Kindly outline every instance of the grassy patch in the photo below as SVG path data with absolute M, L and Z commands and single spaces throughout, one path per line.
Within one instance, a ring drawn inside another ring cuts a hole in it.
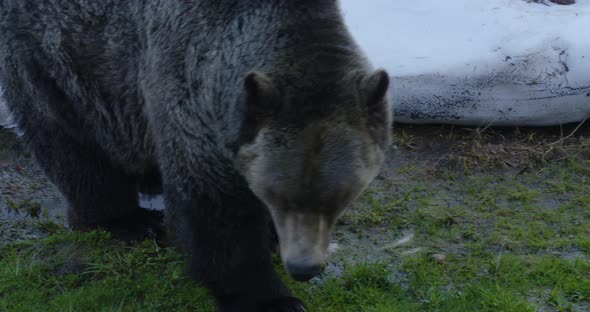
M 583 311 L 590 306 L 590 186 L 584 173 L 586 163 L 545 166 L 544 170 L 519 175 L 490 173 L 432 180 L 428 189 L 419 179 L 404 190 L 375 186 L 363 195 L 356 210 L 345 218 L 344 227 L 352 223 L 359 228 L 372 227 L 387 228 L 393 233 L 410 229 L 416 234 L 410 244 L 383 255 L 378 262 L 349 258 L 339 276 L 325 276 L 313 283 L 295 283 L 282 273 L 295 293 L 306 301 L 313 311 L 539 311 Z M 159 311 L 164 310 L 187 311 L 212 311 L 213 300 L 196 283 L 184 277 L 181 256 L 171 248 L 162 248 L 150 241 L 129 246 L 112 240 L 107 233 L 97 232 L 82 234 L 61 230 L 43 240 L 3 246 L 0 258 L 0 311 Z M 417 247 L 421 250 L 411 253 L 407 251 Z M 277 270 L 283 270 L 277 261 Z
M 573 307 L 585 305 L 590 301 L 590 263 L 581 259 L 566 259 L 553 255 L 532 256 L 503 253 L 477 252 L 477 245 L 467 256 L 451 255 L 443 262 L 437 261 L 427 253 L 390 262 L 362 262 L 347 266 L 342 276 L 326 278 L 316 283 L 297 283 L 285 278 L 296 294 L 303 298 L 314 311 L 535 311 L 542 305 L 551 307 L 558 311 L 575 311 Z M 213 311 L 212 300 L 203 289 L 182 275 L 181 257 L 173 249 L 159 247 L 149 240 L 131 247 L 112 240 L 107 233 L 97 232 L 82 234 L 61 232 L 41 241 L 16 244 L 2 248 L 0 278 L 0 311 Z
M 311 311 L 544 311 L 590 311 L 590 141 L 582 136 L 552 135 L 536 130 L 527 131 L 515 129 L 498 132 L 492 129 L 470 130 L 429 128 L 426 134 L 407 127 L 398 130 L 399 147 L 392 155 L 382 174 L 340 220 L 334 237 L 339 246 L 330 259 L 334 270 L 309 283 L 297 283 L 286 277 L 278 260 L 276 266 L 295 294 L 308 303 Z M 197 283 L 184 276 L 182 257 L 173 248 L 164 248 L 151 241 L 128 245 L 116 241 L 104 232 L 72 233 L 49 221 L 41 210 L 37 226 L 52 234 L 46 238 L 27 242 L 13 243 L 0 247 L 0 311 L 214 311 L 213 301 Z M 10 209 L 28 215 L 39 214 L 34 202 L 8 202 Z
M 108 233 L 96 232 L 83 234 L 66 232 L 60 232 L 38 242 L 21 243 L 3 247 L 0 259 L 0 311 L 154 311 L 185 310 L 212 311 L 212 302 L 205 291 L 182 274 L 182 262 L 179 255 L 172 249 L 159 247 L 149 240 L 133 246 L 126 246 L 110 239 Z

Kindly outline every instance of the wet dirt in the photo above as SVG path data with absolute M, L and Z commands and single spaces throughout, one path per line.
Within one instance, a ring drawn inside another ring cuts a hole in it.
M 13 131 L 0 128 L 0 245 L 16 241 L 20 241 L 42 237 L 48 234 L 42 229 L 50 221 L 59 224 L 64 224 L 65 200 L 53 184 L 49 182 L 31 155 L 23 145 L 19 143 L 17 136 Z
M 462 202 L 462 188 L 450 186 L 445 174 L 458 175 L 453 181 L 467 181 L 482 174 L 498 177 L 499 181 L 506 176 L 515 176 L 532 169 L 539 170 L 537 158 L 544 157 L 552 161 L 559 161 L 561 149 L 552 148 L 550 144 L 566 139 L 575 142 L 581 142 L 590 135 L 590 124 L 538 129 L 505 128 L 501 129 L 478 129 L 447 126 L 425 126 L 395 125 L 395 139 L 381 174 L 376 178 L 367 194 L 357 201 L 346 215 L 339 221 L 330 246 L 330 261 L 325 271 L 325 275 L 338 276 L 349 262 L 390 260 L 403 257 L 410 257 L 427 251 L 444 256 L 441 252 L 462 253 L 461 241 L 447 243 L 439 248 L 433 248 L 416 239 L 417 226 L 407 219 L 408 214 L 420 213 L 420 202 L 412 196 L 419 194 L 437 194 L 429 205 L 445 207 L 452 207 Z M 0 244 L 41 237 L 47 234 L 42 225 L 49 221 L 64 225 L 65 200 L 43 174 L 26 148 L 21 145 L 13 131 L 0 128 Z M 579 158 L 588 159 L 590 148 L 585 146 L 581 148 L 563 151 Z M 161 197 L 150 201 L 144 200 L 141 205 L 148 208 L 163 208 Z M 554 197 L 547 198 L 548 205 L 558 205 L 566 198 Z M 397 220 L 396 214 L 406 216 Z M 543 189 L 535 184 L 531 188 Z M 484 223 L 480 231 L 487 230 Z M 441 222 L 446 222 L 444 215 Z

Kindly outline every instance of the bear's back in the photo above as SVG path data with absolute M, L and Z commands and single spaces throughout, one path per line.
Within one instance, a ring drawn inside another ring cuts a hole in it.
M 137 1 L 106 0 L 102 1 L 60 0 L 37 1 L 33 0 L 0 0 L 0 85 L 6 87 L 6 101 L 17 120 L 31 119 L 33 112 L 37 119 L 46 119 L 61 123 L 64 128 L 71 129 L 72 134 L 94 141 L 109 153 L 115 161 L 124 164 L 140 164 L 146 161 L 142 155 L 150 155 L 153 148 L 147 130 L 147 123 L 142 113 L 142 102 L 138 86 L 139 60 L 141 49 L 139 14 L 143 6 Z M 57 92 L 63 94 L 63 102 L 46 102 L 33 100 L 42 93 L 35 90 L 44 87 L 46 92 Z M 15 82 L 29 84 L 30 94 L 22 95 L 10 91 Z M 28 95 L 30 105 L 20 105 Z
M 103 1 L 72 1 L 50 0 L 46 1 L 26 0 L 1 0 L 0 6 L 0 62 L 15 62 L 15 58 L 19 58 L 20 62 L 38 67 L 65 89 L 70 89 L 72 82 L 96 84 L 96 88 L 106 95 L 118 96 L 117 91 L 124 84 L 130 73 L 136 72 L 137 61 L 135 59 L 140 46 L 136 12 L 132 1 L 107 0 Z

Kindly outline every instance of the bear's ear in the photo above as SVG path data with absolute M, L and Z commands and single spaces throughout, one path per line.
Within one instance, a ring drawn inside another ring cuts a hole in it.
M 385 100 L 385 97 L 389 88 L 389 76 L 387 72 L 383 69 L 379 69 L 371 75 L 367 77 L 365 85 L 366 91 L 368 96 L 367 99 L 369 107 L 373 106 L 378 105 Z
M 246 76 L 244 82 L 245 98 L 245 110 L 241 128 L 240 137 L 241 143 L 247 143 L 254 140 L 259 130 L 267 120 L 271 118 L 277 113 L 280 108 L 279 92 L 271 78 L 260 72 L 251 72 Z
M 384 70 L 380 69 L 365 78 L 363 87 L 364 89 L 368 115 L 367 118 L 369 128 L 377 142 L 383 146 L 389 145 L 390 140 L 389 127 L 392 121 L 393 113 L 390 108 L 390 104 L 387 98 L 387 93 L 390 85 L 388 73 Z
M 379 115 L 388 114 L 389 112 L 386 96 L 389 88 L 389 74 L 384 70 L 381 69 L 376 71 L 372 74 L 364 78 L 363 89 L 365 95 L 365 99 L 369 114 L 369 118 L 379 117 Z

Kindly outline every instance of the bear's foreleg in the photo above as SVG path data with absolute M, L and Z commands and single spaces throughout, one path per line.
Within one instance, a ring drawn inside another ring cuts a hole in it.
M 255 311 L 290 311 L 297 312 L 306 311 L 305 305 L 298 299 L 293 297 L 273 268 L 270 250 L 270 238 L 267 213 L 262 205 L 252 194 L 244 198 L 238 198 L 231 195 L 222 195 L 218 196 L 200 195 L 187 200 L 186 194 L 175 194 L 167 192 L 168 221 L 180 242 L 187 249 L 190 256 L 189 269 L 195 278 L 210 290 L 217 300 L 221 312 L 238 311 L 242 312 Z
M 100 228 L 112 231 L 116 237 L 127 240 L 138 240 L 149 236 L 161 234 L 162 213 L 149 211 L 139 208 L 137 194 L 137 181 L 112 163 L 93 138 L 93 134 L 75 113 L 74 104 L 64 91 L 59 89 L 55 81 L 43 74 L 43 69 L 35 66 L 33 61 L 13 60 L 16 64 L 5 69 L 8 79 L 4 83 L 5 97 L 15 116 L 19 127 L 23 132 L 23 138 L 42 169 L 69 202 L 68 219 L 70 226 L 80 230 L 90 230 Z

